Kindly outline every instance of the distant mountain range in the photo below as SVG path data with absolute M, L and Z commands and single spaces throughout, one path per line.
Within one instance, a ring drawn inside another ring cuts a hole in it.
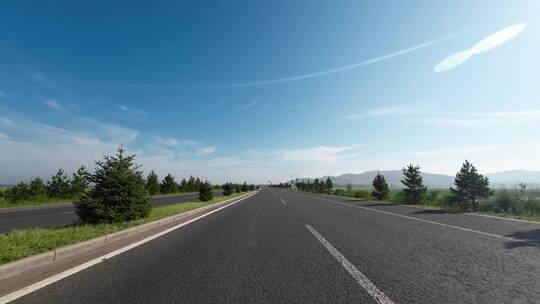
M 330 176 L 335 185 L 344 186 L 350 184 L 356 187 L 370 187 L 375 176 L 379 172 L 383 174 L 388 184 L 392 187 L 397 188 L 402 187 L 401 181 L 403 175 L 401 170 L 374 170 L 356 174 L 349 173 L 337 176 Z M 510 170 L 486 174 L 490 181 L 490 184 L 494 187 L 516 187 L 518 183 L 523 182 L 527 184 L 529 188 L 540 188 L 540 171 L 520 170 Z M 428 187 L 435 188 L 446 188 L 454 184 L 454 176 L 442 174 L 428 173 L 422 173 L 424 182 Z M 303 180 L 312 180 L 315 178 L 303 178 Z M 328 176 L 324 176 L 325 180 Z

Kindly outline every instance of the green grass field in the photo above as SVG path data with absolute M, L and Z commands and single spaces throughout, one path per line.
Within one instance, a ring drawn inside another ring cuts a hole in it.
M 53 228 L 42 228 L 18 230 L 2 234 L 0 234 L 0 264 L 10 262 L 72 244 L 98 237 L 124 229 L 173 215 L 182 213 L 202 207 L 210 205 L 245 194 L 246 193 L 235 193 L 229 196 L 218 196 L 207 202 L 191 202 L 174 204 L 161 207 L 153 208 L 150 215 L 147 218 L 128 222 L 109 224 L 85 225 L 71 225 L 63 227 Z

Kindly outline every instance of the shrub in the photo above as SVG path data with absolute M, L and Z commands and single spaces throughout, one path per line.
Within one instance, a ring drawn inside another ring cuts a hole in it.
M 403 204 L 407 202 L 407 197 L 405 192 L 404 191 L 394 190 L 396 191 L 392 191 L 389 193 L 389 197 L 388 200 L 392 202 L 397 203 Z
M 104 222 L 106 223 L 128 221 L 145 217 L 151 212 L 151 206 L 145 188 L 144 179 L 142 173 L 134 163 L 135 155 L 125 156 L 125 149 L 121 146 L 115 156 L 105 155 L 103 161 L 97 161 L 94 174 L 89 175 L 89 179 L 94 185 L 88 196 L 83 197 L 76 205 L 78 217 L 84 223 L 97 223 Z
M 203 182 L 205 183 L 200 183 L 199 186 L 199 200 L 203 202 L 205 202 L 211 200 L 213 197 L 213 193 L 211 184 L 207 181 Z
M 362 190 L 358 190 L 354 192 L 354 197 L 357 198 L 367 200 L 370 198 L 370 193 L 368 191 Z
M 344 196 L 345 195 L 345 191 L 342 189 L 335 189 L 334 191 L 334 195 L 340 196 Z
M 517 215 L 523 215 L 536 216 L 540 215 L 540 198 L 526 194 L 528 193 L 520 190 L 513 191 L 504 189 L 502 190 L 497 190 L 493 196 L 482 204 L 480 209 L 483 211 L 487 211 Z
M 31 197 L 31 193 L 29 185 L 27 183 L 20 181 L 15 186 L 8 188 L 5 192 L 5 197 L 7 201 L 14 202 L 21 201 L 30 199 Z

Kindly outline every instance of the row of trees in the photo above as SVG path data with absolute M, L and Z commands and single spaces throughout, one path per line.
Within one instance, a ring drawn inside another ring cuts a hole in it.
M 41 177 L 37 177 L 28 182 L 20 181 L 15 185 L 6 189 L 3 193 L 4 198 L 11 202 L 16 202 L 41 199 L 72 199 L 76 200 L 82 197 L 89 191 L 90 180 L 88 171 L 82 166 L 69 178 L 63 169 L 59 169 L 46 183 Z M 157 174 L 152 170 L 144 181 L 144 186 L 149 195 L 189 192 L 197 192 L 204 183 L 199 177 L 195 178 L 192 176 L 188 179 L 183 178 L 180 183 L 175 183 L 175 177 L 168 173 L 160 183 Z
M 180 192 L 194 192 L 199 191 L 200 187 L 204 182 L 199 178 L 195 178 L 192 176 L 188 179 L 183 178 L 180 183 L 177 183 L 174 176 L 169 173 L 159 183 L 159 178 L 157 174 L 152 170 L 147 176 L 145 181 L 145 185 L 146 189 L 150 195 L 165 194 L 175 193 Z
M 233 183 L 227 182 L 229 183 L 226 183 L 222 186 L 223 194 L 227 196 L 231 195 L 233 193 L 239 193 L 243 192 L 252 191 L 256 188 L 254 184 L 248 185 L 245 181 L 243 184 L 239 184 Z
M 470 210 L 477 211 L 479 207 L 479 201 L 487 198 L 494 192 L 490 189 L 488 178 L 479 173 L 472 163 L 466 159 L 462 166 L 455 176 L 454 187 L 450 187 L 450 203 L 454 206 L 458 207 L 463 210 Z M 408 204 L 419 204 L 424 200 L 428 189 L 424 183 L 419 166 L 411 164 L 402 169 L 403 177 L 401 181 L 404 187 L 399 194 L 400 200 Z M 296 186 L 298 190 L 318 193 L 331 193 L 333 186 L 332 179 L 328 178 L 324 181 L 316 179 L 312 182 L 310 180 L 297 182 Z M 390 194 L 389 186 L 383 174 L 379 173 L 374 178 L 372 184 L 373 188 L 371 192 L 371 197 L 377 200 L 384 200 L 388 198 Z M 347 185 L 346 193 L 340 189 L 335 190 L 335 194 L 352 194 L 352 185 Z M 527 185 L 520 185 L 523 190 Z M 369 193 L 366 193 L 365 198 L 369 198 Z M 357 191 L 357 194 L 362 194 L 363 191 Z M 363 195 L 357 196 L 354 197 L 364 197 Z
M 213 199 L 214 187 L 207 181 L 202 181 L 198 178 L 190 177 L 188 181 L 184 179 L 178 184 L 174 181 L 174 177 L 170 174 L 164 177 L 161 183 L 158 183 L 158 175 L 152 170 L 145 180 L 139 166 L 134 164 L 135 155 L 126 156 L 122 146 L 114 156 L 104 156 L 104 160 L 96 162 L 95 172 L 87 175 L 89 182 L 93 185 L 85 196 L 76 203 L 77 211 L 80 220 L 86 223 L 117 222 L 128 221 L 145 217 L 151 212 L 151 205 L 147 194 L 199 191 L 199 201 L 208 201 Z M 237 193 L 255 189 L 254 185 L 226 183 L 222 188 L 227 189 L 234 189 Z M 227 190 L 225 194 L 230 195 L 233 191 Z
M 452 194 L 452 199 L 459 205 L 460 209 L 477 211 L 479 200 L 487 198 L 493 193 L 489 186 L 489 180 L 477 171 L 473 164 L 466 160 L 460 169 L 456 174 L 454 183 L 455 187 L 449 187 Z M 405 188 L 403 189 L 404 201 L 410 204 L 417 204 L 421 202 L 428 188 L 424 185 L 419 166 L 411 164 L 402 169 L 404 178 L 401 181 Z M 378 173 L 372 182 L 373 187 L 372 196 L 378 200 L 383 200 L 387 198 L 389 193 L 389 187 L 383 175 Z
M 65 199 L 70 198 L 76 199 L 82 197 L 88 189 L 88 173 L 83 165 L 69 178 L 61 168 L 46 182 L 41 178 L 37 177 L 28 182 L 19 181 L 16 185 L 5 190 L 4 195 L 5 199 L 11 202 L 16 202 L 26 200 L 49 198 Z
M 317 177 L 312 183 L 310 180 L 304 181 L 300 181 L 296 183 L 296 186 L 299 190 L 308 192 L 323 193 L 330 193 L 334 186 L 332 181 L 330 177 L 327 177 L 325 181 L 321 180 L 320 181 Z
M 16 185 L 7 189 L 5 194 L 7 199 L 24 200 L 39 196 L 59 198 L 76 198 L 76 212 L 81 223 L 106 223 L 130 221 L 148 216 L 151 210 L 149 194 L 199 191 L 199 200 L 207 201 L 212 199 L 215 188 L 207 181 L 203 181 L 192 176 L 188 179 L 184 179 L 178 184 L 174 181 L 174 176 L 167 174 L 160 183 L 156 173 L 152 170 L 145 179 L 139 166 L 134 163 L 135 155 L 126 155 L 126 150 L 121 146 L 115 155 L 105 155 L 103 160 L 96 161 L 93 174 L 88 172 L 82 166 L 70 180 L 61 168 L 45 185 L 42 179 L 36 178 L 29 183 L 20 182 Z M 243 192 L 256 189 L 254 185 L 227 183 L 223 186 L 226 196 L 236 192 Z

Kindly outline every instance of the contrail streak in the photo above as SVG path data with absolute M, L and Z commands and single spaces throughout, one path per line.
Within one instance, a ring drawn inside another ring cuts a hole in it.
M 289 82 L 312 78 L 318 77 L 331 74 L 353 69 L 390 59 L 402 55 L 424 48 L 431 45 L 454 37 L 464 33 L 465 29 L 461 31 L 455 32 L 436 39 L 432 40 L 395 52 L 356 63 L 349 65 L 331 69 L 312 73 L 288 77 L 283 78 L 250 82 L 237 83 L 223 84 L 183 86 L 184 87 L 217 88 L 235 88 L 259 86 L 269 85 Z
M 252 87 L 270 85 L 285 83 L 318 77 L 345 71 L 387 60 L 418 50 L 454 37 L 462 34 L 466 32 L 466 30 L 462 30 L 425 42 L 391 53 L 352 64 L 327 70 L 300 75 L 276 79 L 264 80 L 248 82 L 217 84 L 184 84 L 132 83 L 114 84 L 116 85 L 132 87 L 143 87 L 166 88 L 203 88 L 235 88 Z

